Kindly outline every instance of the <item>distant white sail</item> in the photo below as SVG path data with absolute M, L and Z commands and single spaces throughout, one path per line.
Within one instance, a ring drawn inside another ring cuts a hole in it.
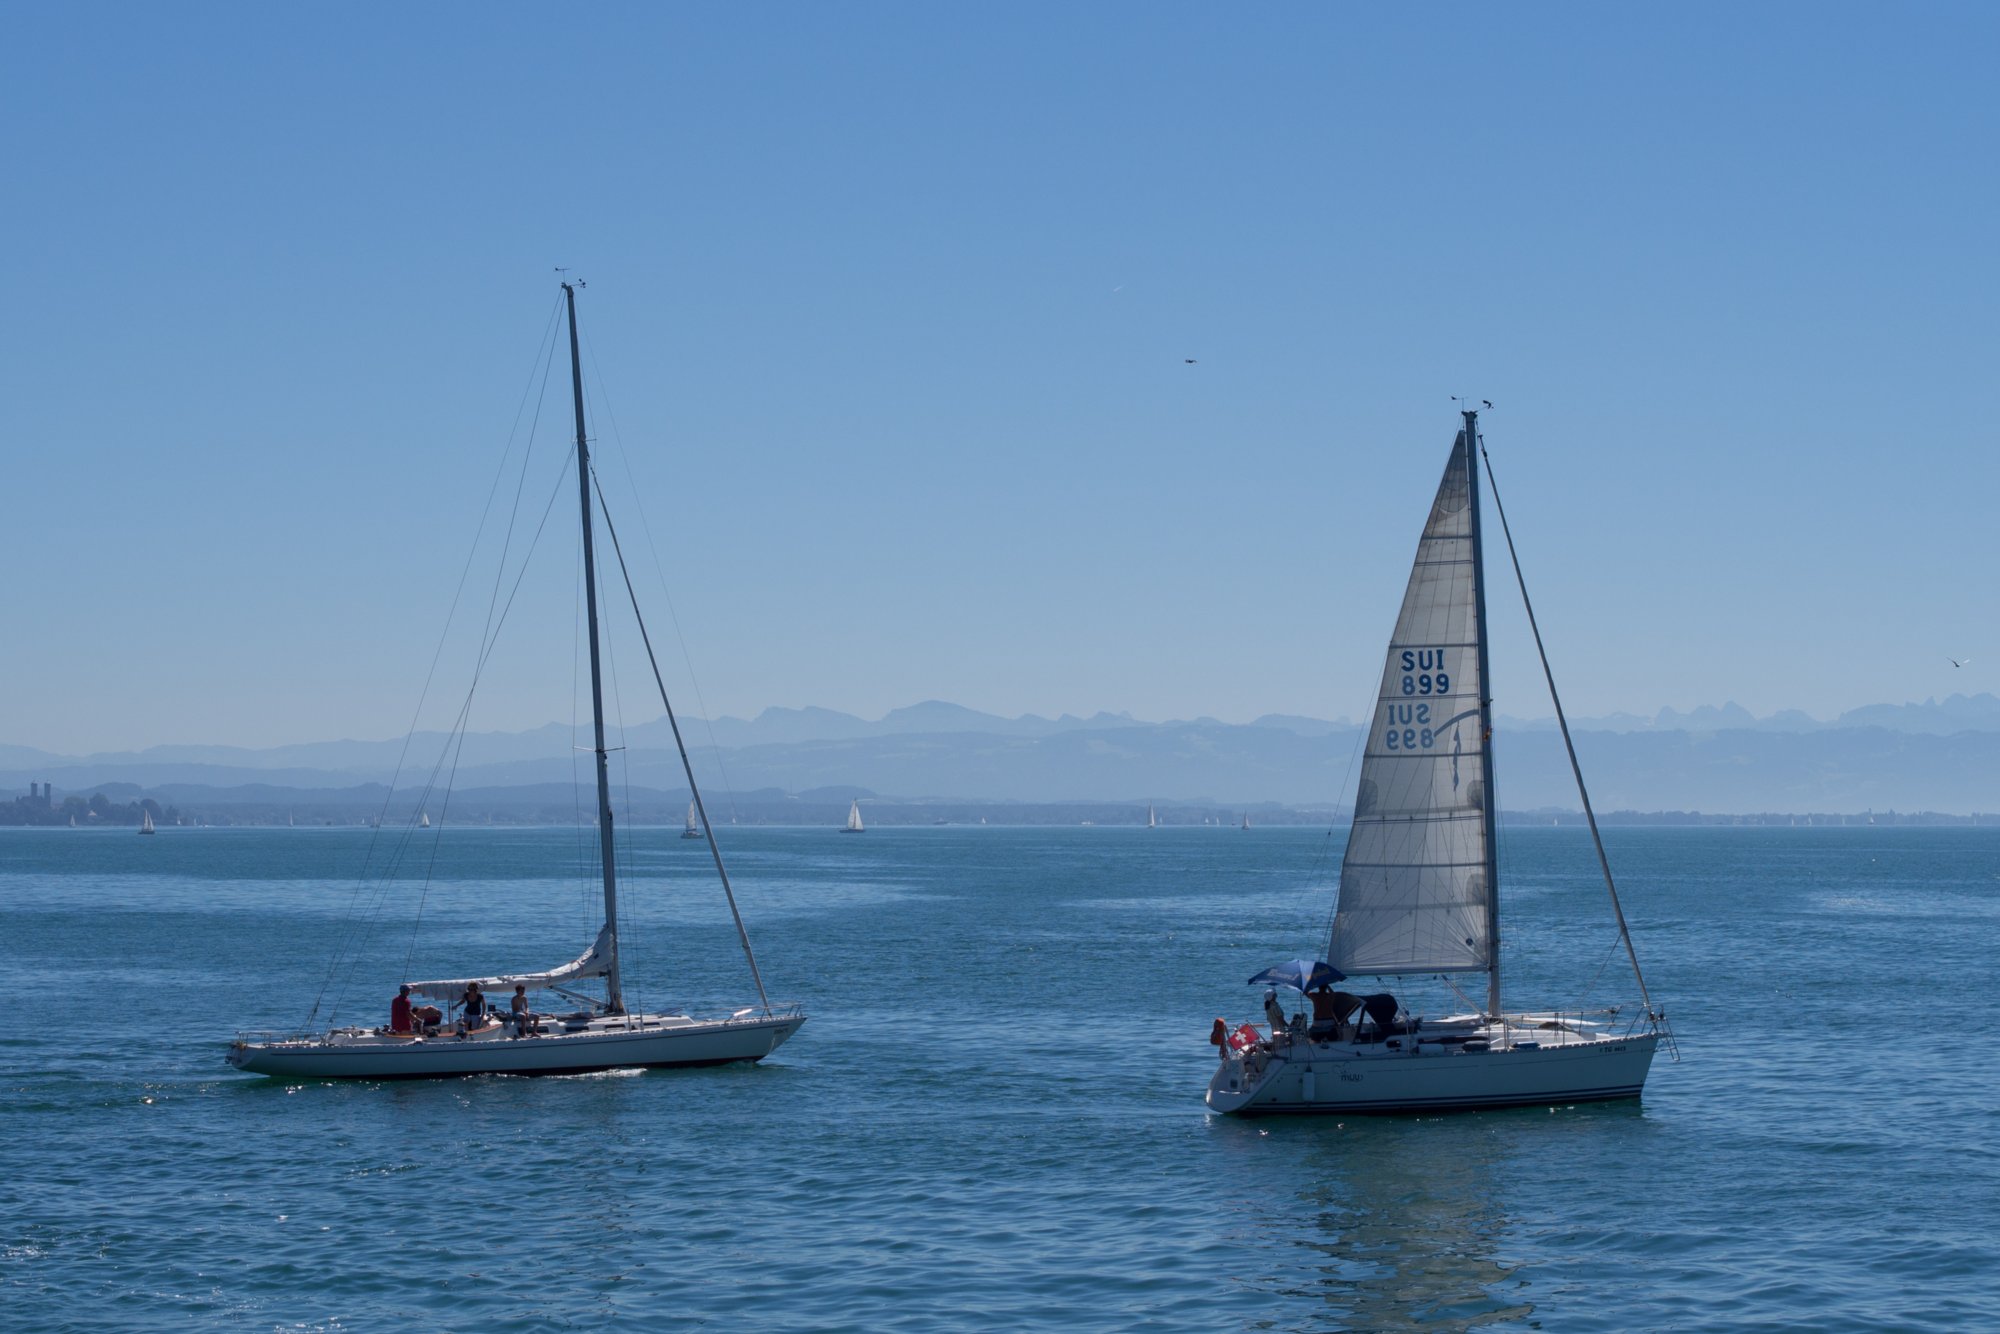
M 139 830 L 140 834 L 155 834 L 155 826 L 149 810 L 142 810 L 142 824 Z
M 698 816 L 696 803 L 691 799 L 686 813 L 685 824 L 681 837 L 685 839 L 694 839 L 702 836 Z
M 858 805 L 858 799 L 851 802 L 850 810 L 844 830 L 851 833 L 864 832 L 864 827 Z
M 1157 820 L 1154 806 L 1149 804 L 1147 814 L 1146 827 L 1151 828 L 1157 827 Z
M 1467 444 L 1462 431 L 1444 474 L 1422 537 L 1390 646 L 1355 796 L 1353 824 L 1341 871 L 1338 905 L 1325 960 L 1344 972 L 1357 975 L 1487 970 L 1493 957 L 1488 880 L 1490 836 L 1483 765 L 1487 741 L 1481 710 L 1480 599 Z

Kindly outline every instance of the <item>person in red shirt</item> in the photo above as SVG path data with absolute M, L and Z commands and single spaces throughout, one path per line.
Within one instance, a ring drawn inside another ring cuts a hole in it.
M 409 997 L 410 987 L 406 984 L 400 987 L 398 996 L 391 1001 L 390 1030 L 393 1033 L 410 1033 L 414 1031 L 412 1015 L 412 1006 Z

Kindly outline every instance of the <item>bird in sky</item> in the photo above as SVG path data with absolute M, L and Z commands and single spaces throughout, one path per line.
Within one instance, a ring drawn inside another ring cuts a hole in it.
M 1184 364 L 1197 364 L 1196 359 L 1190 358 L 1184 358 Z
M 1969 658 L 1962 660 L 1953 658 L 1947 660 L 1951 661 L 1954 668 L 1961 668 L 1973 661 Z

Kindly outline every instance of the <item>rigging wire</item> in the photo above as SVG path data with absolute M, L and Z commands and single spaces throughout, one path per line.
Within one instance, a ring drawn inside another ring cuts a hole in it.
M 359 875 L 335 934 L 335 950 L 305 1023 L 310 1028 L 340 967 L 354 928 L 354 915 L 369 881 L 369 870 L 432 684 L 498 492 L 514 448 L 530 392 L 536 379 L 533 364 L 487 495 L 436 646 L 381 807 L 374 820 Z M 548 364 L 553 354 L 555 330 L 562 306 L 560 299 L 553 303 L 538 346 L 535 361 L 543 365 L 541 380 L 545 390 Z M 531 451 L 534 431 L 531 424 L 528 444 Z M 539 420 L 540 400 L 538 396 L 535 421 Z
M 1332 837 L 1338 828 L 1338 808 L 1341 798 L 1347 795 L 1349 781 L 1353 776 L 1356 765 L 1364 749 L 1373 725 L 1372 721 L 1363 725 L 1351 750 L 1348 765 L 1337 793 L 1333 811 L 1308 878 L 1308 892 L 1313 889 L 1321 869 L 1330 859 Z M 1338 888 L 1336 884 L 1336 893 L 1328 908 L 1320 934 L 1320 939 L 1330 944 L 1332 928 L 1338 909 Z M 1350 800 L 1350 825 L 1355 810 Z
M 1620 938 L 1623 942 L 1648 1016 L 1655 1019 L 1659 1017 L 1650 1000 L 1615 884 L 1546 652 L 1526 587 L 1523 573 L 1482 436 L 1476 441 L 1492 492 L 1496 513 L 1500 519 L 1526 612 L 1544 671 L 1553 704 L 1616 919 Z
M 684 742 L 661 676 L 626 563 L 622 555 L 622 547 L 594 470 L 591 479 L 607 531 L 611 538 L 634 615 L 676 744 L 704 832 L 764 1011 L 768 1015 L 772 1010 L 715 836 L 712 824 L 709 820 Z
M 445 745 L 451 759 L 439 815 L 410 932 L 410 942 L 404 963 L 403 980 L 407 979 L 441 845 L 444 825 L 465 743 L 474 693 L 498 635 L 494 619 L 533 455 L 533 448 L 553 359 L 553 353 L 545 363 L 535 413 L 509 513 L 509 520 L 496 567 L 487 611 L 480 637 L 481 645 L 472 680 L 458 717 L 453 737 Z M 517 591 L 533 551 L 523 557 L 513 588 Z M 535 537 L 538 542 L 542 531 L 538 526 Z M 507 605 L 513 604 L 511 591 Z
M 492 625 L 490 637 L 484 645 L 476 662 L 473 675 L 451 730 L 462 749 L 463 733 L 482 674 L 503 629 L 554 506 L 571 466 L 567 458 L 557 476 L 539 523 L 518 568 L 507 597 Z M 448 738 L 445 750 L 432 770 L 431 781 L 426 787 L 420 811 L 435 791 L 438 774 L 444 770 L 446 754 L 452 754 L 452 742 Z M 432 855 L 421 890 L 416 917 L 420 924 L 431 881 L 431 869 L 435 866 L 436 842 L 434 837 Z M 404 963 L 404 975 L 406 979 L 416 940 L 416 927 L 413 926 L 410 946 Z M 456 760 L 454 756 L 449 780 L 455 778 Z M 450 789 L 447 784 L 444 801 L 448 809 Z M 367 930 L 372 934 L 374 920 L 372 916 Z M 443 807 L 437 828 L 442 831 Z

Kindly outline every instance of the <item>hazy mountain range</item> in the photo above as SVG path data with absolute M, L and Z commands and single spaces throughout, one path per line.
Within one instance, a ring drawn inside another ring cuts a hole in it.
M 1006 718 L 931 700 L 870 720 L 821 708 L 767 709 L 753 719 L 683 720 L 700 782 L 712 791 L 830 794 L 835 790 L 913 799 L 1039 803 L 1152 801 L 1226 806 L 1271 803 L 1329 807 L 1351 786 L 1360 730 L 1353 722 L 1273 715 L 1237 725 L 1210 718 L 1147 723 L 1123 714 Z M 1736 705 L 1577 720 L 1578 747 L 1596 804 L 1603 810 L 1744 812 L 1921 809 L 1963 813 L 2000 810 L 2000 698 L 1984 693 L 1913 704 L 1867 706 L 1825 722 L 1791 710 L 1760 718 Z M 405 740 L 314 742 L 258 749 L 185 744 L 77 757 L 0 744 L 0 790 L 53 781 L 59 794 L 115 785 L 174 790 L 212 807 L 235 800 L 282 801 L 289 790 L 331 796 L 396 779 L 398 790 L 422 786 L 446 748 L 444 733 L 419 733 Z M 569 725 L 553 724 L 524 732 L 470 734 L 459 752 L 453 786 L 462 793 L 534 789 L 537 803 L 591 776 Z M 1499 793 L 1508 810 L 1575 809 L 1578 804 L 1553 721 L 1502 719 L 1498 724 Z M 616 781 L 684 800 L 686 787 L 665 718 L 625 730 L 614 763 Z

